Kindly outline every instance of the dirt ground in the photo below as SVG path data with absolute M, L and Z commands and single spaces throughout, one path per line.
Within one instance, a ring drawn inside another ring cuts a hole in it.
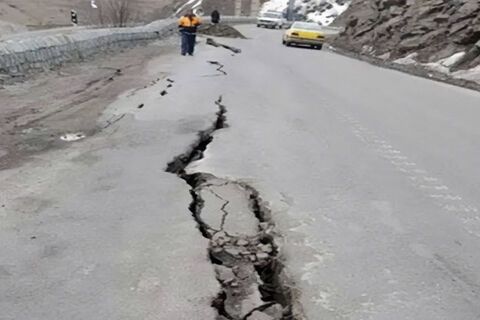
M 79 24 L 89 24 L 95 21 L 99 11 L 92 8 L 89 0 L 6 0 L 0 2 L 0 20 L 19 26 L 27 26 L 32 29 L 49 26 L 59 26 L 70 25 L 70 10 L 74 9 L 79 13 Z M 168 0 L 131 0 L 131 11 L 137 21 L 149 21 L 161 18 L 165 7 L 170 5 L 176 1 Z M 6 28 L 0 31 L 8 31 Z
M 242 34 L 235 28 L 229 25 L 221 23 L 217 23 L 219 24 L 204 24 L 199 27 L 198 32 L 201 34 L 213 36 L 225 37 L 232 38 L 237 38 L 246 39 L 246 37 Z
M 0 111 L 0 170 L 20 165 L 24 161 L 38 153 L 54 148 L 61 148 L 71 143 L 60 138 L 66 134 L 79 134 L 89 136 L 102 129 L 106 124 L 97 121 L 103 110 L 120 94 L 128 89 L 132 89 L 132 83 L 137 85 L 139 89 L 149 85 L 166 77 L 168 72 L 149 72 L 147 63 L 176 53 L 179 39 L 174 36 L 169 38 L 114 54 L 110 53 L 100 54 L 85 62 L 68 64 L 57 70 L 39 73 L 24 81 L 0 87 L 0 101 L 2 101 Z

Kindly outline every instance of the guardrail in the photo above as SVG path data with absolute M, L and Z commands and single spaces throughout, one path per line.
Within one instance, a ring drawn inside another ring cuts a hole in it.
M 99 28 L 92 29 L 84 28 L 77 30 L 60 31 L 56 34 L 54 30 L 44 35 L 23 33 L 19 38 L 12 37 L 4 41 L 0 41 L 0 73 L 12 75 L 23 74 L 32 69 L 50 69 L 60 65 L 65 62 L 80 60 L 102 51 L 117 48 L 131 47 L 142 41 L 161 39 L 173 33 L 177 26 L 177 19 L 167 19 L 153 22 L 144 26 L 125 28 Z M 222 23 L 253 23 L 254 19 L 249 17 L 222 17 Z M 205 23 L 209 23 L 209 18 L 205 18 Z

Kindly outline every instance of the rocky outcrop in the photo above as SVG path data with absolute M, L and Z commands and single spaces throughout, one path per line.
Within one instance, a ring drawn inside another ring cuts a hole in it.
M 479 47 L 480 35 L 480 0 L 354 0 L 344 14 L 338 18 L 335 24 L 345 28 L 343 32 L 333 41 L 334 45 L 349 50 L 377 56 L 387 57 L 392 60 L 406 56 L 413 53 L 417 53 L 416 60 L 423 63 L 433 62 L 449 57 L 458 52 L 467 52 L 462 58 L 452 66 L 453 69 L 464 68 L 472 68 L 480 63 L 480 51 Z

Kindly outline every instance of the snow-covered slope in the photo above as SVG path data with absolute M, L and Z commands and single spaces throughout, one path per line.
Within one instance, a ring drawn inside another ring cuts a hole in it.
M 317 22 L 323 25 L 327 25 L 331 24 L 334 20 L 348 8 L 350 1 L 320 0 L 315 0 L 311 2 L 317 2 L 317 5 L 311 5 L 306 8 L 306 13 L 307 19 Z
M 277 11 L 282 12 L 286 10 L 287 9 L 289 0 L 272 0 L 265 2 L 262 7 L 262 12 L 269 11 L 269 10 L 273 11 Z
M 323 25 L 329 25 L 342 13 L 347 9 L 351 1 L 352 0 L 295 0 L 294 8 L 296 19 L 302 19 L 317 22 Z M 289 0 L 269 0 L 263 6 L 262 11 L 272 10 L 279 11 L 286 11 L 288 6 Z

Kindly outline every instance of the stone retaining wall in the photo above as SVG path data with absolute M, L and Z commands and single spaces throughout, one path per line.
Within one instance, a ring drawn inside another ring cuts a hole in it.
M 177 20 L 159 20 L 144 26 L 127 28 L 82 29 L 65 32 L 60 32 L 56 34 L 40 35 L 34 33 L 20 38 L 0 42 L 0 73 L 12 75 L 21 74 L 33 69 L 49 69 L 58 66 L 65 62 L 79 60 L 105 50 L 120 48 L 132 47 L 141 41 L 160 39 L 173 33 L 176 29 Z M 246 17 L 222 17 L 222 21 L 226 23 L 252 23 L 254 19 Z

